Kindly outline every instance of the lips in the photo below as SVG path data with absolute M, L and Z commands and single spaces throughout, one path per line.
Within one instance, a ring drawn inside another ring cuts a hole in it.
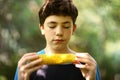
M 58 43 L 65 41 L 62 39 L 54 39 L 56 40 L 52 40 Z
M 65 41 L 61 39 L 55 39 L 57 40 L 53 40 L 56 41 Z

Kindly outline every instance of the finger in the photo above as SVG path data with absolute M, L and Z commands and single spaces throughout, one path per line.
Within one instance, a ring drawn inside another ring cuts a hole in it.
M 21 60 L 29 56 L 32 56 L 37 54 L 34 52 L 32 53 L 25 53 L 20 60 Z
M 24 78 L 25 80 L 29 80 L 29 77 L 31 73 L 41 68 L 42 66 L 43 65 L 40 65 L 36 66 L 27 70 L 26 71 L 23 76 L 24 76 Z
M 29 54 L 28 56 L 28 54 L 24 56 L 19 60 L 18 65 L 24 65 L 28 62 L 32 61 L 39 58 L 40 57 L 36 54 Z
M 31 68 L 41 64 L 42 60 L 40 57 L 39 59 L 37 59 L 25 65 L 25 68 Z
M 89 62 L 91 61 L 87 58 L 82 58 L 78 57 L 80 58 L 76 57 L 75 60 L 76 63 L 74 64 L 82 64 L 83 65 L 91 63 Z
M 30 52 L 32 53 L 28 53 L 24 54 L 23 58 L 29 56 L 36 55 L 36 52 Z
M 76 57 L 81 58 L 89 58 L 91 56 L 87 53 L 76 53 Z
M 86 65 L 80 64 L 75 64 L 75 67 L 79 68 L 81 71 L 84 78 L 88 73 L 89 69 L 90 66 L 89 66 L 85 64 Z
M 81 70 L 83 77 L 86 77 L 88 74 L 88 70 L 84 69 L 81 69 Z
M 43 65 L 38 65 L 34 67 L 29 69 L 28 72 L 30 74 L 34 71 L 35 71 L 41 68 L 42 66 Z
M 75 67 L 83 69 L 81 68 L 88 68 L 88 65 L 86 64 L 75 64 Z
M 26 63 L 28 63 L 37 59 L 39 59 L 39 57 L 36 53 L 36 55 L 29 56 L 23 59 L 25 60 L 22 60 Z
M 76 59 L 75 59 L 77 63 L 82 63 L 83 64 L 87 63 L 88 64 L 95 63 L 97 62 L 93 59 L 92 55 L 91 57 L 88 53 L 77 53 L 76 55 Z
M 84 58 L 89 59 L 93 61 L 95 61 L 93 57 L 88 53 L 76 53 L 76 57 L 79 58 Z

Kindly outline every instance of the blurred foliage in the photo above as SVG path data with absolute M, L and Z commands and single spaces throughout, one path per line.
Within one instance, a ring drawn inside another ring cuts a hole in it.
M 76 23 L 78 27 L 76 33 L 72 36 L 70 44 L 70 47 L 75 50 L 81 52 L 89 52 L 96 60 L 100 69 L 102 80 L 120 80 L 120 51 L 120 23 L 119 24 L 120 18 L 120 0 L 74 0 L 75 5 L 78 7 L 79 11 L 79 15 Z M 45 47 L 45 40 L 43 36 L 41 34 L 39 30 L 39 26 L 38 13 L 40 7 L 43 0 L 0 0 L 0 80 L 13 80 L 13 79 L 17 65 L 17 63 L 20 58 L 24 53 L 38 51 Z

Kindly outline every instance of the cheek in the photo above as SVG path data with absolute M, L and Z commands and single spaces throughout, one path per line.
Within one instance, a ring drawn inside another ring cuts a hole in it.
M 48 32 L 46 29 L 45 34 L 45 38 L 49 40 L 51 39 L 54 34 L 53 32 L 48 30 Z
M 69 34 L 67 35 L 72 35 L 73 31 L 71 30 L 70 29 L 67 33 Z
M 72 33 L 72 31 L 70 30 L 66 32 L 65 35 L 68 39 L 71 37 Z

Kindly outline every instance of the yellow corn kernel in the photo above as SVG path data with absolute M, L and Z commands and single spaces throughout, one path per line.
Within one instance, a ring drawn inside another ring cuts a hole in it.
M 75 60 L 75 55 L 70 53 L 65 53 L 67 54 L 63 53 L 65 54 L 61 53 L 57 54 L 59 53 L 55 54 L 40 54 L 39 57 L 42 58 L 42 63 L 40 64 L 60 64 L 73 63 Z

